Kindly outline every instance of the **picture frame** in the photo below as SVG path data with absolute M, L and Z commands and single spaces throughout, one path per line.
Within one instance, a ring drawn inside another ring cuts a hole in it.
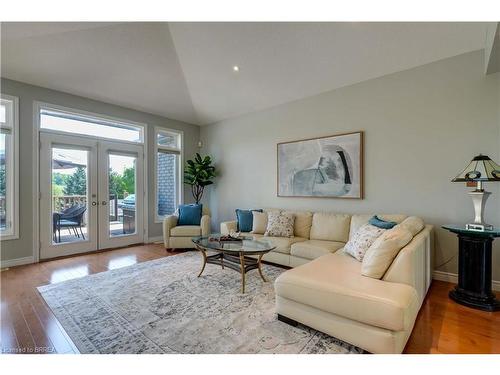
M 363 163 L 364 151 L 364 131 L 331 135 L 283 142 L 277 144 L 277 197 L 331 198 L 364 199 L 364 167 Z

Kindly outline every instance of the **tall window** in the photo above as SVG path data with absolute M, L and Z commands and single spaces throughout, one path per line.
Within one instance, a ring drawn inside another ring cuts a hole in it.
M 19 210 L 18 199 L 18 98 L 2 94 L 0 105 L 0 233 L 2 240 L 13 239 L 18 238 L 18 214 Z
M 182 144 L 182 133 L 171 130 L 165 130 L 157 128 L 155 132 L 156 166 L 156 220 L 161 220 L 164 216 L 173 214 L 182 200 L 182 181 L 180 175 L 181 168 Z

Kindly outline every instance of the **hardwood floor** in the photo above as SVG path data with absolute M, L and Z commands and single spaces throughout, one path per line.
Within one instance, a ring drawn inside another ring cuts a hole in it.
M 500 312 L 486 312 L 469 308 L 458 304 L 448 298 L 448 293 L 454 286 L 453 284 L 434 280 L 418 316 L 412 333 L 405 349 L 405 353 L 427 353 L 458 354 L 467 353 L 471 354 L 488 353 L 500 353 Z
M 37 286 L 58 282 L 175 254 L 166 252 L 162 245 L 151 244 L 132 247 L 54 260 L 30 265 L 16 267 L 0 272 L 1 303 L 0 342 L 3 353 L 78 353 L 77 349 L 36 289 Z M 449 283 L 434 281 L 419 314 L 412 334 L 405 349 L 405 353 L 500 353 L 500 312 L 491 313 L 470 309 L 455 303 L 446 296 L 452 287 Z

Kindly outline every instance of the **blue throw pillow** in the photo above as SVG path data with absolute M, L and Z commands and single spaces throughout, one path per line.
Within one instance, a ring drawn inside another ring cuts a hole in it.
M 179 205 L 179 216 L 177 224 L 178 226 L 191 225 L 200 225 L 202 214 L 202 204 L 189 204 L 185 205 Z
M 263 212 L 263 210 L 261 209 L 248 210 L 236 209 L 236 213 L 238 225 L 238 230 L 242 232 L 251 232 L 253 228 L 253 216 L 252 212 L 255 211 L 259 212 Z
M 375 215 L 369 220 L 369 224 L 370 224 L 379 228 L 386 229 L 390 229 L 394 227 L 394 226 L 398 224 L 396 222 L 388 221 L 383 220 L 377 217 L 379 216 Z

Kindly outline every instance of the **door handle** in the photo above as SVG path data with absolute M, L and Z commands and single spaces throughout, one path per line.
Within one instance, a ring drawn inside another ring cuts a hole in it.
M 95 201 L 93 201 L 92 204 L 92 206 L 96 206 L 98 203 Z
M 101 204 L 101 205 L 105 205 L 104 206 L 108 203 L 106 201 L 102 201 Z

